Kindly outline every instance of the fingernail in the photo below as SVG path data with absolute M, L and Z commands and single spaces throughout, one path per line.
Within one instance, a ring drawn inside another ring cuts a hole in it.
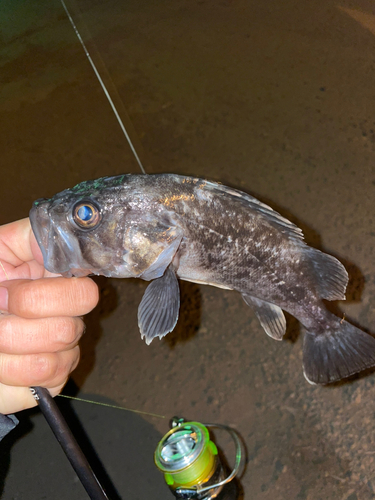
M 0 311 L 8 311 L 8 292 L 7 288 L 4 287 L 0 287 Z

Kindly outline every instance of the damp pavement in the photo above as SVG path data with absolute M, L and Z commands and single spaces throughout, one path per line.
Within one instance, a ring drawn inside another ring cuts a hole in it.
M 303 229 L 308 243 L 338 257 L 346 266 L 351 277 L 346 302 L 335 304 L 336 312 L 375 334 L 374 196 L 375 192 L 375 107 L 374 90 L 375 10 L 373 2 L 362 0 L 347 1 L 313 0 L 309 2 L 237 0 L 206 1 L 166 0 L 160 2 L 79 0 L 67 3 L 107 84 L 113 89 L 116 103 L 148 173 L 171 172 L 210 178 L 246 191 L 272 206 Z M 311 386 L 304 379 L 301 366 L 302 333 L 295 319 L 289 317 L 286 340 L 277 343 L 265 335 L 253 314 L 237 293 L 183 282 L 180 320 L 173 334 L 146 347 L 137 329 L 137 309 L 146 285 L 143 281 L 97 279 L 103 297 L 97 309 L 87 317 L 87 331 L 82 341 L 82 359 L 65 393 L 168 417 L 153 417 L 76 402 L 58 401 L 112 499 L 173 498 L 153 464 L 153 450 L 168 427 L 168 418 L 177 415 L 203 422 L 216 422 L 233 426 L 242 436 L 247 449 L 246 468 L 228 499 L 263 500 L 367 500 L 375 497 L 375 372 L 330 387 Z M 59 2 L 8 0 L 0 3 L 0 120 L 1 224 L 26 217 L 34 199 L 50 196 L 85 179 L 140 170 Z M 0 445 L 0 486 L 3 500 L 83 499 L 86 495 L 37 409 L 18 414 L 22 424 Z M 230 440 L 220 434 L 218 441 L 231 465 L 234 453 Z

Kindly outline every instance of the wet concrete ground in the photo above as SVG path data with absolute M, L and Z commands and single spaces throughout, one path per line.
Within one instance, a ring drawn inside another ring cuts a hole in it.
M 123 115 L 148 173 L 172 172 L 216 179 L 255 195 L 303 228 L 308 243 L 342 259 L 351 277 L 346 302 L 338 304 L 341 314 L 375 334 L 374 196 L 375 192 L 375 109 L 374 89 L 375 11 L 372 1 L 361 0 L 336 2 L 317 0 L 308 2 L 224 0 L 216 2 L 176 0 L 159 2 L 78 0 L 82 18 L 74 17 L 84 34 L 96 63 L 102 61 L 124 105 Z M 67 392 L 169 417 L 178 414 L 203 422 L 211 421 L 232 425 L 241 433 L 247 447 L 247 465 L 236 492 L 226 495 L 232 500 L 326 499 L 365 500 L 375 497 L 375 373 L 332 387 L 312 387 L 304 380 L 301 365 L 302 340 L 297 322 L 290 318 L 286 341 L 277 343 L 265 335 L 252 312 L 237 293 L 182 282 L 181 318 L 174 333 L 148 347 L 141 341 L 137 326 L 137 308 L 146 285 L 141 281 L 98 279 L 103 294 L 99 307 L 87 318 L 88 330 L 82 342 L 82 361 Z M 1 47 L 0 128 L 1 199 L 0 224 L 25 217 L 34 199 L 49 196 L 80 181 L 100 176 L 140 171 L 59 2 L 7 0 L 0 4 Z M 152 462 L 153 449 L 167 429 L 167 420 L 77 403 L 72 404 L 82 427 L 76 434 L 88 436 L 106 471 L 111 498 L 172 498 Z M 86 496 L 37 410 L 20 414 L 21 425 L 0 447 L 4 499 L 80 499 Z M 219 437 L 230 463 L 234 452 L 224 436 Z M 106 475 L 94 458 L 100 476 Z M 70 415 L 69 404 L 62 407 Z

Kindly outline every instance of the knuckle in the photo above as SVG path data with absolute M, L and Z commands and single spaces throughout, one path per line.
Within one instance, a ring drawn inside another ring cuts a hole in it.
M 79 339 L 81 338 L 84 333 L 86 329 L 86 326 L 82 318 L 78 317 L 75 318 L 76 324 L 76 333 Z
M 0 354 L 0 386 L 3 384 L 13 386 L 26 386 L 41 385 L 45 387 L 54 387 L 65 383 L 71 371 L 73 371 L 79 362 L 79 349 L 77 345 L 76 347 L 68 351 L 57 353 L 50 353 L 26 355 L 8 355 Z
M 64 352 L 57 354 L 57 364 L 54 376 L 49 379 L 48 384 L 52 386 L 56 386 L 61 384 L 65 382 L 71 372 L 75 369 L 79 362 L 80 351 L 78 345 L 75 348 L 69 351 Z
M 51 294 L 50 285 L 46 279 L 38 279 L 36 280 L 24 280 L 16 284 L 11 288 L 9 298 L 9 311 L 12 313 L 25 318 L 30 318 L 41 317 L 47 314 L 54 296 Z
M 0 316 L 0 348 L 1 352 L 7 352 L 12 350 L 14 342 L 14 333 L 12 317 L 11 315 Z
M 84 323 L 80 318 L 68 317 L 63 319 L 58 326 L 60 341 L 61 344 L 66 347 L 72 346 L 78 342 L 82 334 L 84 329 Z
M 12 309 L 19 313 L 20 315 L 33 309 L 35 302 L 36 304 L 37 297 L 35 293 L 33 293 L 32 281 L 27 281 L 19 284 L 14 288 L 11 291 L 10 299 L 9 300 L 12 306 Z
M 70 373 L 75 370 L 75 369 L 79 363 L 80 359 L 80 349 L 78 345 L 75 349 L 74 356 L 74 357 L 71 363 L 70 362 L 69 373 Z
M 53 353 L 48 353 L 44 354 L 38 354 L 31 356 L 30 363 L 30 370 L 33 378 L 40 383 L 56 377 L 59 369 L 59 365 L 58 356 Z

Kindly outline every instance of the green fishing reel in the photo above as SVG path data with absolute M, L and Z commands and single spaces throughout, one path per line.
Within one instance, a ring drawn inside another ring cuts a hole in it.
M 188 422 L 181 418 L 175 417 L 171 420 L 171 430 L 160 440 L 154 455 L 155 464 L 164 474 L 165 481 L 176 498 L 190 500 L 190 499 L 209 500 L 217 497 L 226 483 L 230 482 L 238 472 L 241 461 L 241 445 L 238 437 L 234 430 L 219 424 L 203 424 L 196 422 Z M 211 440 L 207 427 L 217 427 L 225 430 L 231 434 L 236 446 L 236 462 L 233 471 L 225 479 L 225 471 L 221 463 L 216 444 Z

